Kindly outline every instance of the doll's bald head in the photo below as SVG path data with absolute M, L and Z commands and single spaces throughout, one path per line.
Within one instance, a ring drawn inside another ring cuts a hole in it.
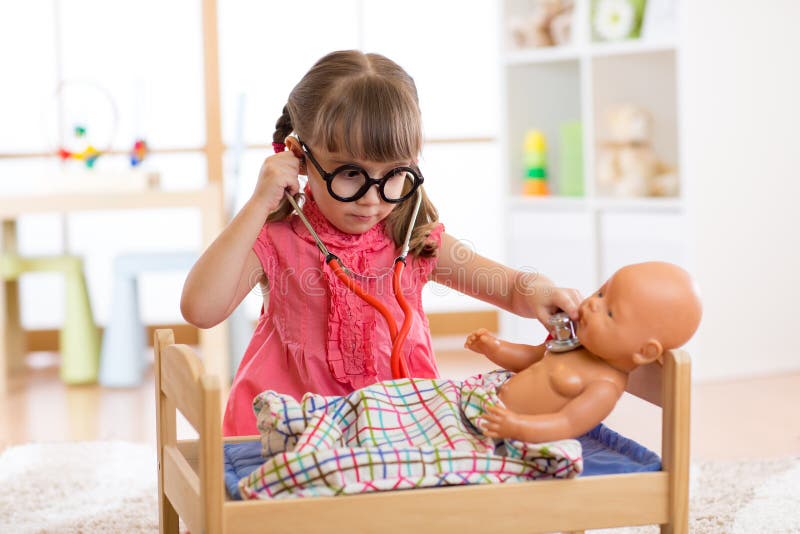
M 658 359 L 664 351 L 679 347 L 688 341 L 698 328 L 702 313 L 702 307 L 695 284 L 689 274 L 679 266 L 665 262 L 648 262 L 625 266 L 618 270 L 600 289 L 581 303 L 578 336 L 585 348 L 620 369 L 629 369 Z
M 637 326 L 647 331 L 661 342 L 665 350 L 680 347 L 690 339 L 698 328 L 702 314 L 702 307 L 696 286 L 688 272 L 675 264 L 664 262 L 646 262 L 623 267 L 614 274 L 612 283 L 631 300 L 639 317 Z

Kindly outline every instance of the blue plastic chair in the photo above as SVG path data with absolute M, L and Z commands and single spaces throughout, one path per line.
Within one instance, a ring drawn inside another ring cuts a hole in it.
M 147 340 L 146 328 L 141 319 L 138 292 L 138 276 L 145 272 L 189 270 L 199 256 L 196 252 L 143 252 L 122 254 L 115 259 L 111 315 L 102 340 L 100 372 L 99 380 L 102 385 L 109 387 L 131 387 L 139 385 L 142 381 L 147 364 L 146 358 Z M 230 317 L 230 341 L 234 367 L 230 374 L 236 369 L 252 334 L 252 328 L 248 323 L 243 310 L 240 306 Z

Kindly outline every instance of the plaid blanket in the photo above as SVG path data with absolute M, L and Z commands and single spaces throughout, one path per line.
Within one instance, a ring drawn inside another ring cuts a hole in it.
M 480 433 L 481 418 L 486 406 L 498 403 L 497 389 L 512 374 L 501 370 L 472 377 L 462 382 L 443 379 L 401 379 L 377 383 L 341 397 L 327 397 L 307 393 L 299 402 L 287 395 L 265 390 L 254 401 L 265 463 L 238 483 L 243 499 L 285 498 L 363 493 L 375 491 L 451 485 L 523 481 L 538 478 L 573 478 L 582 471 L 581 445 L 577 440 L 565 440 L 549 443 L 534 444 L 511 440 L 494 440 Z

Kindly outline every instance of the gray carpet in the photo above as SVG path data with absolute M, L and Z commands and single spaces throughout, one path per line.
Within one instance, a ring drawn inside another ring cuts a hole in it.
M 690 475 L 690 505 L 689 532 L 693 534 L 757 534 L 800 533 L 800 458 L 784 458 L 782 459 L 754 460 L 747 462 L 700 462 L 692 465 Z M 657 526 L 591 531 L 596 533 L 635 534 L 656 533 L 660 531 Z
M 156 457 L 155 447 L 117 441 L 109 442 L 56 443 L 22 445 L 9 448 L 0 457 L 0 533 L 93 533 L 97 532 L 142 533 L 158 532 Z

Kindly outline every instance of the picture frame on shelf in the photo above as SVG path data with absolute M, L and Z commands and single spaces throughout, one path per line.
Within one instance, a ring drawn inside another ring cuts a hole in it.
M 676 40 L 677 28 L 677 10 L 678 8 L 676 0 L 647 0 L 647 4 L 642 22 L 641 39 L 653 42 L 667 42 Z
M 635 39 L 639 39 L 641 35 L 642 24 L 647 0 L 591 0 L 590 21 L 592 41 L 597 43 L 622 41 Z

